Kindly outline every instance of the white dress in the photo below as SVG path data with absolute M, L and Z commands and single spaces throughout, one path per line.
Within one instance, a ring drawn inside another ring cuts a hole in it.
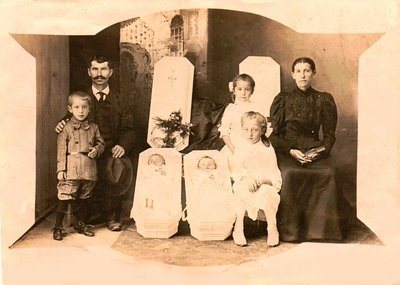
M 233 158 L 233 170 L 231 174 L 232 178 L 235 182 L 233 186 L 235 201 L 242 203 L 247 211 L 250 218 L 254 220 L 257 218 L 258 209 L 262 209 L 268 199 L 268 190 L 277 193 L 280 191 L 282 183 L 281 173 L 277 165 L 276 155 L 272 146 L 267 147 L 259 140 L 256 144 L 247 143 L 243 143 L 240 148 L 236 149 Z M 264 184 L 255 192 L 250 192 L 245 181 L 241 181 L 242 177 L 248 175 L 258 179 L 269 179 L 273 186 Z

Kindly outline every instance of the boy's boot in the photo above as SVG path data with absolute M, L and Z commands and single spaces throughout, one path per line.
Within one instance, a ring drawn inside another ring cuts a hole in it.
M 63 220 L 66 213 L 68 209 L 68 205 L 69 201 L 67 200 L 58 200 L 58 203 L 56 213 L 56 220 L 55 225 L 53 229 L 53 239 L 59 241 L 61 241 L 66 234 L 62 226 Z
M 59 241 L 61 241 L 63 238 L 63 228 L 61 227 L 57 227 L 53 228 L 53 239 Z
M 96 235 L 90 229 L 91 226 L 87 225 L 82 221 L 78 221 L 74 226 L 74 229 L 80 234 L 82 234 L 89 237 L 93 237 Z
M 77 221 L 78 222 L 74 225 L 74 229 L 80 234 L 82 234 L 89 237 L 93 237 L 96 235 L 90 229 L 91 226 L 87 225 L 84 221 L 86 217 L 86 199 L 80 199 L 76 200 L 73 200 L 71 204 L 73 208 Z

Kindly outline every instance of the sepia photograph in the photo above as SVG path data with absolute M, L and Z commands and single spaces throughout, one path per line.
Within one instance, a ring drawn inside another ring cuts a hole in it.
M 255 0 L 205 1 L 63 1 L 16 1 L 0 1 L 2 52 L 0 84 L 4 89 L 0 115 L 1 199 L 1 284 L 104 284 L 128 282 L 139 284 L 373 284 L 400 284 L 397 262 L 400 251 L 400 136 L 399 116 L 400 6 L 399 1 L 277 1 Z

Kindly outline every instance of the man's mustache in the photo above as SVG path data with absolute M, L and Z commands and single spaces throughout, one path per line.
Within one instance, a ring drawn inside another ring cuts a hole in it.
M 100 75 L 101 76 L 97 76 L 93 78 L 95 79 L 106 79 L 106 78 Z

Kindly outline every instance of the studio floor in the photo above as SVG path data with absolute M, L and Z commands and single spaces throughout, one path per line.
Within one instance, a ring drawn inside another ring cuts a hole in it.
M 69 284 L 217 284 L 396 284 L 400 284 L 400 275 L 395 265 L 398 261 L 399 247 L 389 247 L 382 243 L 377 236 L 358 220 L 352 221 L 347 239 L 342 243 L 282 243 L 278 246 L 271 248 L 266 245 L 265 223 L 247 221 L 245 226 L 249 244 L 246 248 L 236 246 L 230 237 L 224 241 L 199 241 L 190 236 L 190 231 L 187 223 L 181 222 L 178 233 L 169 239 L 145 239 L 137 233 L 134 224 L 126 224 L 122 232 L 110 232 L 101 224 L 92 229 L 97 235 L 92 239 L 76 233 L 71 228 L 67 229 L 70 233 L 60 242 L 52 240 L 53 215 L 51 215 L 28 233 L 11 248 L 3 248 L 3 284 Z

